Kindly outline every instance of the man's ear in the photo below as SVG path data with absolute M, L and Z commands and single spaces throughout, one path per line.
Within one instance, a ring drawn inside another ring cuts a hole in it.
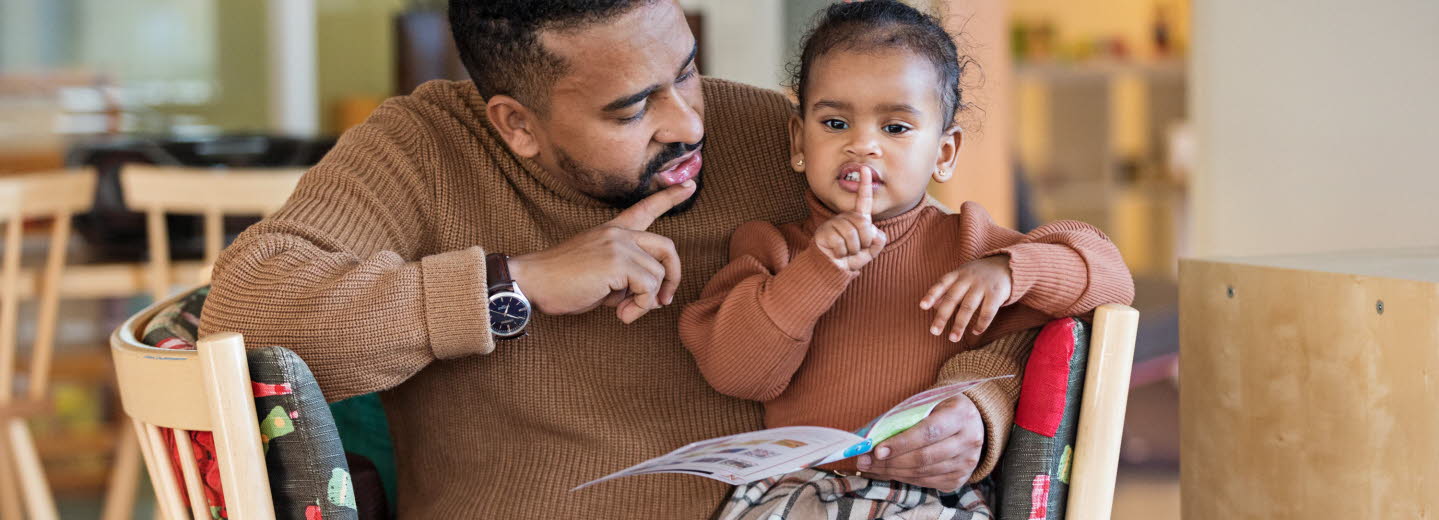
M 803 122 L 797 112 L 792 112 L 788 123 L 790 138 L 790 151 L 791 155 L 790 166 L 797 172 L 805 172 L 805 167 L 803 149 Z
M 958 154 L 963 138 L 962 129 L 956 125 L 946 130 L 941 137 L 933 179 L 937 182 L 946 182 L 953 177 Z
M 504 95 L 495 95 L 487 99 L 485 115 L 515 155 L 527 158 L 534 158 L 540 152 L 540 144 L 537 134 L 539 120 L 537 114 L 514 98 Z

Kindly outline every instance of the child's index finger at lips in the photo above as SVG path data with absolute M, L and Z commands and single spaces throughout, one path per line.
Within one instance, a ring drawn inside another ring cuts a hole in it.
M 857 196 L 855 211 L 860 214 L 868 220 L 872 218 L 873 202 L 873 170 L 867 166 L 860 167 L 860 184 Z

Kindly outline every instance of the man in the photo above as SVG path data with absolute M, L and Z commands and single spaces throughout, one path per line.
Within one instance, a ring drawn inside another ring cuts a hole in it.
M 671 475 L 627 478 L 571 493 L 576 485 L 696 440 L 757 429 L 761 420 L 755 404 L 721 396 L 706 385 L 677 337 L 676 315 L 726 260 L 727 237 L 737 225 L 750 220 L 790 221 L 803 217 L 803 178 L 786 167 L 788 101 L 778 93 L 698 77 L 694 62 L 696 43 L 678 6 L 671 0 L 455 1 L 449 6 L 454 35 L 474 82 L 431 82 L 378 108 L 366 123 L 347 132 L 329 155 L 310 171 L 281 211 L 247 231 L 221 256 L 201 331 L 239 331 L 254 345 L 287 345 L 307 361 L 330 401 L 380 390 L 398 452 L 400 513 L 415 518 L 704 518 L 720 503 L 728 488 L 708 479 Z M 954 489 L 973 471 L 980 428 L 972 407 L 947 406 L 891 446 L 895 455 L 870 467 L 877 476 L 893 473 L 920 485 Z

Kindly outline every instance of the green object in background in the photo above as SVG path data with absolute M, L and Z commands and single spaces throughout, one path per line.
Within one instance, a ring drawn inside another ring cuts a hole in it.
M 392 518 L 396 514 L 397 494 L 397 473 L 392 439 L 389 431 L 387 417 L 377 393 L 370 393 L 331 403 L 329 406 L 345 451 L 368 458 L 378 470 Z

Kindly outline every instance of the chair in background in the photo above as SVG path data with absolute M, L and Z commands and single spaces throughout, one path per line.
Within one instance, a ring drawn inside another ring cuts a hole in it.
M 121 172 L 121 184 L 127 208 L 146 213 L 149 254 L 146 282 L 153 300 L 159 302 L 171 295 L 176 283 L 188 286 L 208 281 L 209 273 L 225 244 L 224 217 L 228 215 L 265 216 L 280 208 L 298 183 L 305 169 L 236 169 L 171 167 L 128 163 Z M 130 518 L 139 480 L 140 448 L 133 429 L 123 429 L 107 491 L 102 519 L 117 520 Z M 203 215 L 204 261 L 197 265 L 176 266 L 170 259 L 170 244 L 165 222 L 166 214 Z
M 76 170 L 20 175 L 0 179 L 0 220 L 5 224 L 5 245 L 0 282 L 0 420 L 3 424 L 0 442 L 0 518 L 21 518 L 21 503 L 31 518 L 48 519 L 58 516 L 26 419 L 50 410 L 49 395 L 50 372 L 57 325 L 61 275 L 65 268 L 72 214 L 89 209 L 94 180 L 93 172 Z M 28 371 L 17 372 L 18 316 L 22 285 L 21 267 L 23 224 L 27 218 L 51 218 L 52 224 L 44 267 L 30 292 L 38 297 L 38 310 L 34 341 L 30 349 Z M 17 376 L 25 377 L 24 392 L 16 396 Z
M 158 301 L 171 294 L 173 285 L 169 241 L 164 217 L 168 214 L 202 215 L 204 219 L 204 268 L 199 279 L 178 281 L 186 286 L 207 281 L 209 268 L 213 266 L 225 244 L 224 217 L 228 215 L 265 216 L 280 208 L 298 183 L 305 169 L 238 169 L 167 167 L 139 164 L 125 165 L 121 173 L 121 182 L 127 208 L 146 213 L 149 244 L 149 280 L 152 296 Z

